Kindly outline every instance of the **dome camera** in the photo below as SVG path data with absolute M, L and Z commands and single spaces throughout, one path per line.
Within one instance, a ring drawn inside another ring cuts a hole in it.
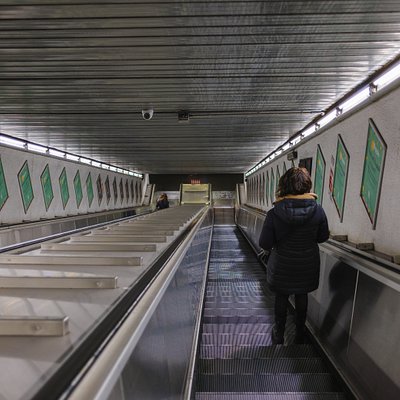
M 147 110 L 142 110 L 142 116 L 144 120 L 148 120 L 152 119 L 154 111 L 153 109 L 145 109 Z

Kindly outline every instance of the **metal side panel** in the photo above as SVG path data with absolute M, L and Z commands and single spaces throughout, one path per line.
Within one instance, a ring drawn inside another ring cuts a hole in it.
M 365 393 L 374 399 L 396 400 L 400 398 L 400 314 L 399 310 L 400 298 L 400 293 L 364 274 L 360 273 L 354 310 L 354 316 L 348 350 L 347 361 L 353 372 L 366 388 Z
M 6 317 L 2 316 L 0 319 L 0 336 L 64 336 L 69 332 L 68 321 L 69 321 L 68 317 L 42 317 L 36 316 Z

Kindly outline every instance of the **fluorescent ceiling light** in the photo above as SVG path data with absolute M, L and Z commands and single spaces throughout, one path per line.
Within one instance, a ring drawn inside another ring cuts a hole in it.
M 71 154 L 66 153 L 66 158 L 73 161 L 78 161 L 79 159 L 79 157 Z
M 313 125 L 301 133 L 302 138 L 303 137 L 306 137 L 310 135 L 315 132 L 315 125 Z
M 374 81 L 373 80 L 373 84 L 377 86 L 378 90 L 387 85 L 395 80 L 400 77 L 400 63 L 386 71 Z
M 363 89 L 356 93 L 344 102 L 339 105 L 338 107 L 343 110 L 343 114 L 344 113 L 350 110 L 367 99 L 370 95 L 369 91 L 369 87 L 367 85 L 367 87 Z
M 49 149 L 49 154 L 53 156 L 64 158 L 65 154 L 66 153 L 53 149 Z
M 319 120 L 318 119 L 318 123 L 320 127 L 320 128 L 326 125 L 330 122 L 336 118 L 336 109 L 330 112 Z
M 46 147 L 39 145 L 28 143 L 27 146 L 28 150 L 31 151 L 42 153 L 46 153 L 47 151 L 47 147 Z
M 80 157 L 80 162 L 87 164 L 91 164 L 91 160 L 86 158 Z
M 100 163 L 96 161 L 92 161 L 92 166 L 96 167 L 100 167 L 101 164 Z
M 25 147 L 25 141 L 24 141 L 17 139 L 10 138 L 6 136 L 0 135 L 0 142 L 5 144 L 8 145 L 16 147 L 23 148 Z
M 110 166 L 110 170 L 114 172 L 118 171 L 117 170 L 117 168 L 112 166 Z

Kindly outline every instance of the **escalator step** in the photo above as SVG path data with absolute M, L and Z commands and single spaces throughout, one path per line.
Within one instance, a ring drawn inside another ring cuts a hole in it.
M 264 359 L 219 359 L 213 360 L 205 359 L 199 360 L 198 371 L 201 375 L 257 375 L 284 373 L 325 373 L 329 372 L 326 367 L 324 362 L 319 358 L 268 358 Z
M 196 393 L 195 400 L 346 400 L 345 394 L 341 393 L 331 392 L 309 393 L 305 392 L 299 393 L 272 393 L 274 392 L 265 393 L 243 392 L 244 393 L 224 392 L 217 393 L 207 392 L 203 392 L 199 393 Z
M 246 392 L 248 391 L 259 392 L 333 392 L 337 391 L 336 387 L 337 383 L 331 374 L 327 373 L 314 373 L 310 374 L 294 373 L 288 374 L 266 374 L 261 377 L 258 375 L 200 375 L 198 385 L 198 392 L 223 392 L 227 391 L 236 392 Z
M 223 308 L 208 308 L 204 309 L 204 318 L 213 317 L 245 317 L 262 316 L 266 317 L 266 322 L 269 323 L 273 322 L 274 318 L 273 314 L 272 309 L 262 308 Z
M 203 324 L 230 324 L 234 323 L 247 324 L 270 324 L 274 322 L 274 316 L 267 313 L 264 313 L 260 315 L 248 315 L 244 316 L 240 315 L 234 315 L 230 316 L 226 315 L 220 315 L 213 313 L 210 311 L 207 313 L 210 315 L 204 315 L 202 320 Z
M 219 334 L 223 333 L 236 334 L 244 334 L 242 333 L 250 334 L 254 334 L 270 332 L 271 328 L 271 324 L 243 324 L 237 323 L 239 324 L 203 324 L 202 330 L 203 334 L 207 333 L 208 334 Z
M 212 334 L 202 333 L 202 345 L 227 346 L 264 346 L 271 345 L 271 336 L 269 332 L 265 332 L 261 333 L 248 334 L 244 333 L 238 334 L 221 333 L 217 334 Z
M 219 347 L 211 345 L 202 345 L 200 347 L 200 353 L 199 355 L 200 359 L 255 359 L 278 358 L 318 358 L 319 356 L 315 349 L 310 345 L 306 344 L 302 345 L 284 346 L 280 345 L 276 346 L 258 346 L 254 347 L 250 346 L 237 346 L 227 345 Z

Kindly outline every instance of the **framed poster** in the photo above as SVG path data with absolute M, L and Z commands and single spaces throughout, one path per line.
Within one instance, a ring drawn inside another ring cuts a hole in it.
M 275 191 L 277 191 L 279 186 L 280 175 L 279 166 L 277 166 L 276 169 L 276 186 Z
M 265 189 L 266 201 L 266 205 L 269 205 L 269 175 L 267 170 L 266 172 L 266 182 Z
M 93 201 L 94 195 L 93 186 L 92 182 L 91 173 L 89 172 L 87 177 L 86 180 L 86 186 L 88 201 L 89 207 L 90 207 Z
M 80 175 L 79 169 L 75 175 L 73 182 L 77 207 L 78 209 L 80 206 L 81 202 L 83 198 L 83 194 Z
M 133 179 L 130 183 L 131 197 L 132 202 L 134 203 L 135 198 L 134 195 L 134 186 Z
M 22 167 L 18 173 L 18 179 L 22 200 L 25 214 L 30 206 L 33 200 L 34 196 L 32 184 L 28 164 L 26 160 Z
M 270 195 L 271 205 L 272 205 L 275 199 L 275 187 L 274 172 L 272 168 L 271 167 L 270 184 Z
M 70 196 L 69 193 L 68 183 L 67 179 L 66 168 L 64 167 L 59 177 L 59 183 L 61 196 L 63 207 L 64 210 L 68 202 Z
M 97 191 L 98 197 L 98 204 L 100 205 L 102 201 L 103 197 L 103 188 L 102 184 L 101 175 L 99 174 L 97 179 L 96 182 Z
M 113 189 L 114 197 L 114 201 L 116 204 L 118 197 L 118 193 L 117 186 L 116 177 L 114 177 L 113 182 Z
M 326 168 L 326 163 L 323 154 L 319 145 L 317 145 L 316 164 L 315 170 L 314 185 L 314 190 L 315 194 L 317 194 L 318 198 L 316 199 L 317 203 L 322 204 L 324 187 L 325 172 Z
M 312 157 L 310 157 L 308 158 L 300 159 L 299 162 L 299 167 L 302 168 L 306 168 L 311 178 L 312 170 Z
M 2 209 L 9 196 L 8 193 L 8 191 L 6 183 L 4 171 L 1 159 L 1 156 L 0 158 L 0 210 Z
M 45 206 L 46 211 L 48 210 L 51 203 L 54 197 L 51 180 L 49 168 L 49 164 L 47 164 L 42 172 L 40 176 L 40 178 Z
M 111 197 L 111 193 L 109 177 L 108 175 L 105 181 L 105 189 L 107 205 L 109 204 Z
M 123 203 L 124 198 L 124 194 L 123 181 L 121 177 L 119 185 L 120 192 L 121 204 Z
M 127 202 L 129 202 L 129 189 L 128 180 L 126 180 L 125 183 L 125 189 Z
M 284 175 L 287 171 L 286 163 L 284 161 L 283 166 L 283 173 Z
M 136 203 L 139 203 L 141 200 L 140 186 L 139 181 L 136 181 Z
M 387 146 L 372 119 L 369 119 L 368 131 L 362 179 L 360 195 L 374 229 L 375 229 L 380 196 Z
M 262 201 L 262 205 L 265 205 L 266 200 L 265 197 L 265 171 L 262 175 L 262 184 L 260 192 L 261 197 Z
M 343 216 L 345 200 L 346 192 L 349 163 L 350 157 L 348 152 L 340 135 L 338 135 L 337 150 L 336 149 L 335 165 L 333 183 L 333 191 L 332 195 L 341 223 L 343 220 Z

